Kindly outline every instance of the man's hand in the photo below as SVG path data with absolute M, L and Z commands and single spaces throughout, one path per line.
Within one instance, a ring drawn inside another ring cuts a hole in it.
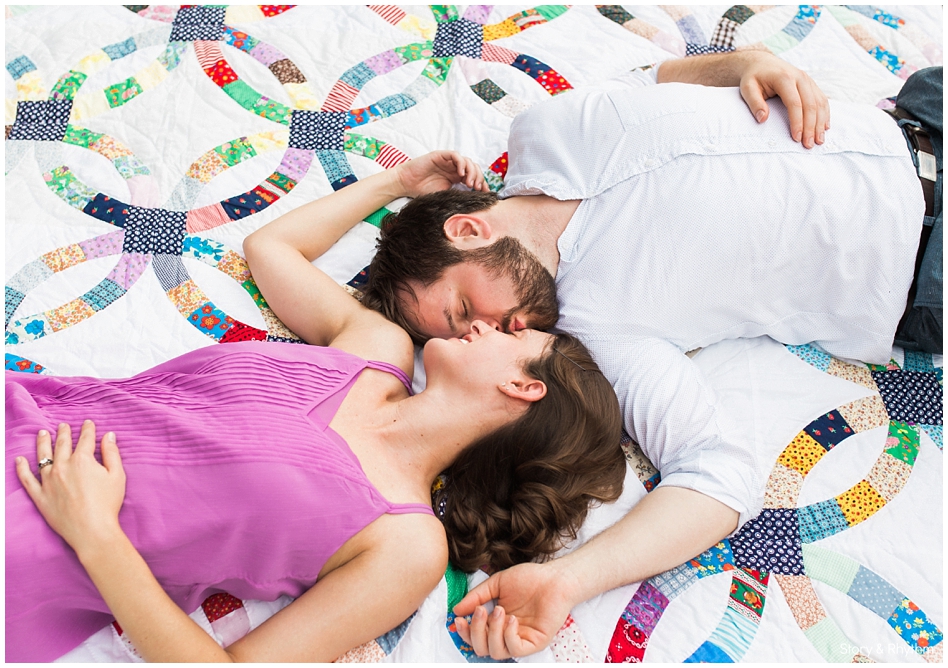
M 741 94 L 751 112 L 759 122 L 763 122 L 769 117 L 769 108 L 765 99 L 778 96 L 788 110 L 791 135 L 795 142 L 800 140 L 807 149 L 824 142 L 825 132 L 830 126 L 830 113 L 828 99 L 808 74 L 771 54 L 763 52 L 746 52 L 749 59 L 740 80 Z
M 482 173 L 476 162 L 453 151 L 434 151 L 399 165 L 394 168 L 406 196 L 414 198 L 422 195 L 445 190 L 457 183 L 463 183 L 473 190 L 489 191 Z
M 788 111 L 791 137 L 807 148 L 823 143 L 825 131 L 830 128 L 830 112 L 827 98 L 813 80 L 806 73 L 768 52 L 754 50 L 699 56 L 666 61 L 660 65 L 657 77 L 658 83 L 675 82 L 690 83 L 710 86 L 733 87 L 739 86 L 743 99 L 758 122 L 765 122 L 769 116 L 768 98 L 779 97 Z
M 494 660 L 528 655 L 541 650 L 549 644 L 564 623 L 570 611 L 581 599 L 576 600 L 569 594 L 574 577 L 554 561 L 543 564 L 521 564 L 495 574 L 469 592 L 454 608 L 457 630 L 462 638 L 471 645 L 478 656 L 490 655 Z M 497 598 L 497 605 L 489 616 L 482 604 Z M 470 624 L 462 617 L 474 613 Z

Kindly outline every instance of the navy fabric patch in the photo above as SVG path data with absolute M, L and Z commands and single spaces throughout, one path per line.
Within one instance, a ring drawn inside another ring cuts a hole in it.
M 361 290 L 367 284 L 369 276 L 369 266 L 367 266 L 362 270 L 347 283 L 347 285 L 356 289 Z
M 476 59 L 480 59 L 483 45 L 483 26 L 463 18 L 458 20 L 439 24 L 433 44 L 433 56 L 440 58 L 460 55 Z
M 181 8 L 175 16 L 169 41 L 220 41 L 223 37 L 225 28 L 224 23 L 226 9 L 221 7 L 193 6 Z
M 186 212 L 130 206 L 128 220 L 126 224 L 123 252 L 149 254 L 181 254 L 186 230 Z
M 327 150 L 342 151 L 344 147 L 344 139 L 345 125 L 349 112 L 337 112 L 294 110 L 291 115 L 289 147 L 307 150 Z
M 805 427 L 804 431 L 827 450 L 828 450 L 855 433 L 838 411 L 835 410 L 815 420 Z
M 803 557 L 796 509 L 764 509 L 759 516 L 747 522 L 738 533 L 729 539 L 736 566 L 756 570 L 791 575 L 803 575 Z
M 222 201 L 221 204 L 230 219 L 235 220 L 254 214 L 269 206 L 269 203 L 254 192 L 252 191 Z
M 690 56 L 733 51 L 734 47 L 727 46 L 707 45 L 692 43 L 686 43 L 686 57 Z
M 180 255 L 157 254 L 153 259 L 153 265 L 162 288 L 166 292 L 180 285 L 190 279 L 190 277 L 184 265 Z
M 489 104 L 491 104 L 503 98 L 506 94 L 499 86 L 489 79 L 485 79 L 474 85 L 470 89 L 482 99 Z
M 125 290 L 119 285 L 111 280 L 106 278 L 80 298 L 96 311 L 100 311 L 118 299 L 125 294 Z
M 266 341 L 271 342 L 293 343 L 296 344 L 305 344 L 305 342 L 299 339 L 294 339 L 286 337 L 273 336 L 268 334 L 266 340 Z
M 895 370 L 897 371 L 873 371 L 872 376 L 879 388 L 881 397 L 891 420 L 918 424 L 943 425 L 943 388 L 938 382 L 935 374 L 920 372 Z
M 551 69 L 551 68 L 540 61 L 527 55 L 521 54 L 515 60 L 512 64 L 512 66 L 524 72 L 535 79 Z
M 93 199 L 83 208 L 83 212 L 105 222 L 112 224 L 118 227 L 125 227 L 130 211 L 130 205 L 113 198 L 111 198 L 101 193 L 97 193 Z
M 331 186 L 335 192 L 357 181 L 357 179 L 354 175 L 350 175 L 331 182 Z
M 17 103 L 16 119 L 10 131 L 8 139 L 16 140 L 61 141 L 65 134 L 71 112 L 72 100 L 46 100 L 44 101 L 22 101 Z

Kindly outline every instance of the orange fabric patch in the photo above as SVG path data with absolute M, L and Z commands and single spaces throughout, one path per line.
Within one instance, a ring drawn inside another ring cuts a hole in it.
M 827 451 L 809 435 L 801 431 L 784 450 L 778 458 L 777 462 L 806 476 Z
M 883 507 L 886 501 L 869 483 L 863 480 L 846 492 L 836 497 L 838 503 L 849 525 L 853 526 L 865 520 Z

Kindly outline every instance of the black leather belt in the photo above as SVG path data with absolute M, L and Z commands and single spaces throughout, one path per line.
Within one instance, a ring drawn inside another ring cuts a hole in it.
M 935 184 L 937 176 L 937 168 L 934 152 L 929 133 L 919 126 L 906 123 L 900 127 L 908 138 L 916 157 L 917 171 L 923 190 L 926 207 L 925 216 L 934 216 Z M 918 123 L 920 122 L 898 106 L 886 111 L 897 120 L 906 120 Z

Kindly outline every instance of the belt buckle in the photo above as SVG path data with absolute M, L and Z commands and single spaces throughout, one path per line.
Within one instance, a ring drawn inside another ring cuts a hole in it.
M 921 151 L 915 151 L 918 158 L 918 173 L 920 177 L 930 181 L 936 181 L 937 175 L 937 169 L 935 157 L 928 153 Z

